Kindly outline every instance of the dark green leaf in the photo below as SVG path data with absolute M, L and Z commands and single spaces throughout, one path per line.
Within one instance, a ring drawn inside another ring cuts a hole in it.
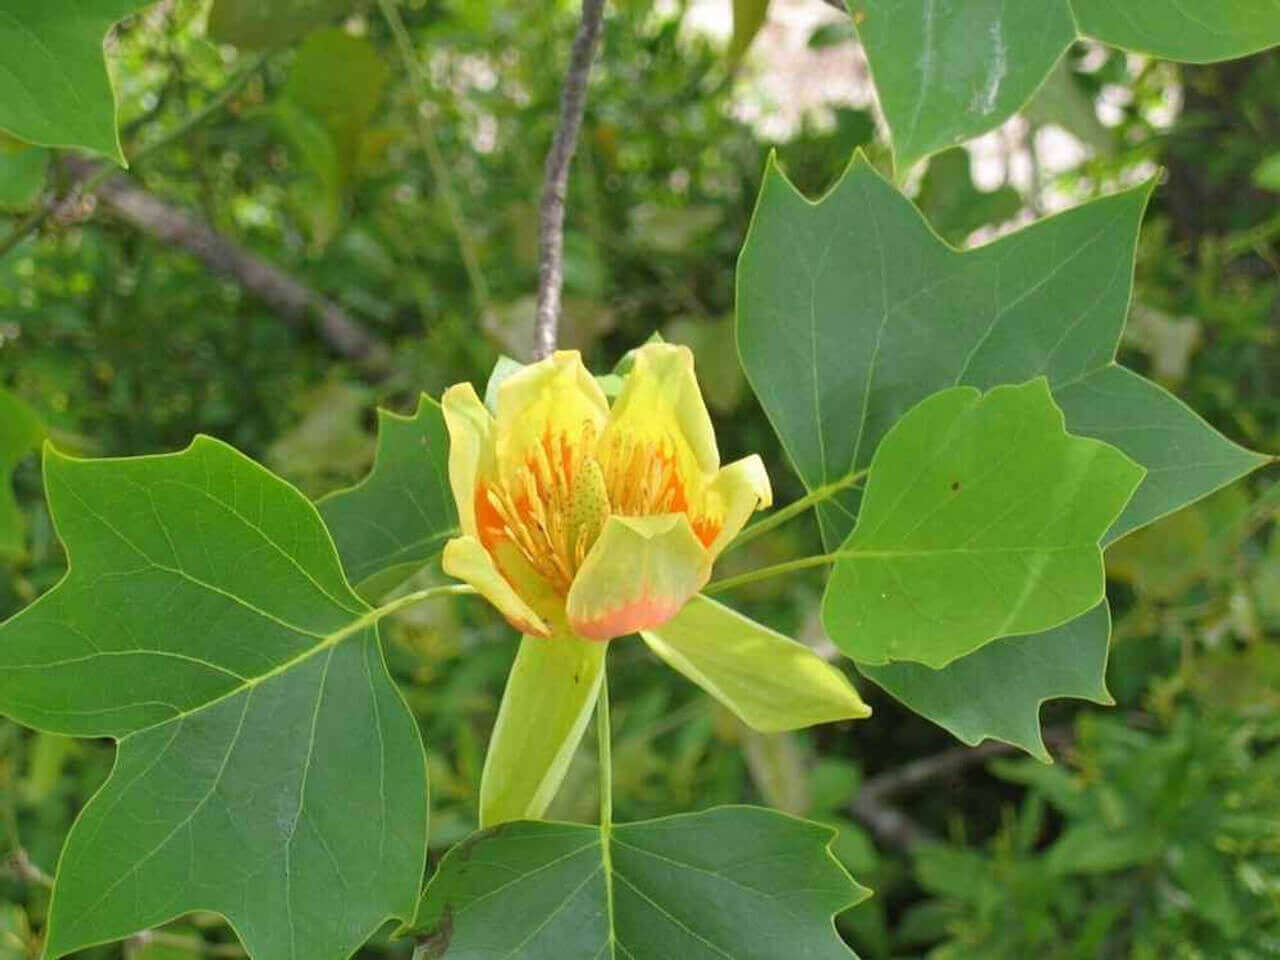
M 1110 541 L 1257 468 L 1269 459 L 1231 443 L 1164 390 L 1115 365 L 1114 356 L 1129 301 L 1136 234 L 1148 190 L 1145 186 L 1094 201 L 967 252 L 953 251 L 938 239 L 911 204 L 858 156 L 835 187 L 818 203 L 809 202 L 794 189 L 774 163 L 770 163 L 738 271 L 738 344 L 748 377 L 806 487 L 812 490 L 866 467 L 885 432 L 906 410 L 931 393 L 960 383 L 984 388 L 1046 376 L 1067 417 L 1067 430 L 1114 443 L 1148 469 L 1148 479 L 1107 537 Z M 834 548 L 852 529 L 858 495 L 853 491 L 819 509 L 825 543 Z
M 51 510 L 70 557 L 70 571 L 58 586 L 0 627 L 0 711 L 27 725 L 78 736 L 111 736 L 120 740 L 113 776 L 85 808 L 65 844 L 50 912 L 45 954 L 52 959 L 202 909 L 226 915 L 256 960 L 344 960 L 389 916 L 411 916 L 424 863 L 426 832 L 425 761 L 417 728 L 384 667 L 372 611 L 349 589 L 334 547 L 314 507 L 297 491 L 219 441 L 201 437 L 179 454 L 112 460 L 75 460 L 50 451 L 44 472 Z
M 1107 537 L 1108 542 L 1253 470 L 1267 459 L 1230 443 L 1159 387 L 1113 364 L 1114 353 L 1128 305 L 1135 241 L 1146 194 L 1145 187 L 1099 199 L 962 254 L 940 243 L 914 208 L 858 157 L 822 202 L 809 203 L 771 163 L 738 271 L 738 344 L 748 377 L 806 487 L 813 490 L 868 465 L 879 440 L 901 414 L 929 393 L 962 382 L 983 388 L 1047 375 L 1070 431 L 1111 441 L 1147 468 L 1147 478 Z M 834 548 L 851 531 L 859 494 L 850 490 L 817 511 L 826 544 Z M 950 672 L 941 671 L 937 683 L 913 692 L 912 706 L 943 725 L 966 723 L 949 712 L 958 695 L 943 696 Z M 1074 647 L 1080 676 L 1101 675 L 1103 659 L 1084 660 L 1088 651 L 1105 652 L 1104 636 Z M 1017 726 L 1025 711 L 1012 701 L 994 735 Z M 982 651 L 985 660 L 1013 656 L 1012 648 L 997 643 Z
M 448 437 L 439 404 L 423 393 L 414 416 L 406 417 L 384 410 L 378 410 L 379 430 L 377 454 L 372 472 L 356 486 L 324 497 L 317 506 L 337 545 L 348 578 L 366 598 L 377 597 L 393 588 L 440 553 L 445 540 L 457 532 L 457 517 L 448 477 Z
M 909 411 L 886 435 L 873 458 L 857 527 L 839 551 L 823 603 L 823 623 L 836 644 L 860 664 L 907 660 L 938 669 L 999 637 L 1053 629 L 1101 602 L 1105 577 L 1099 541 L 1140 483 L 1144 470 L 1110 444 L 1069 435 L 1043 377 L 1022 386 L 996 387 L 984 395 L 972 387 L 956 387 L 934 394 Z
M 104 36 L 114 23 L 154 2 L 145 0 L 0 0 L 0 95 L 0 129 L 22 140 L 45 146 L 85 147 L 125 165 L 116 127 L 116 103 L 103 52 Z
M 1018 746 L 1042 760 L 1051 760 L 1040 733 L 1039 710 L 1045 700 L 1072 697 L 1107 705 L 1114 703 L 1105 686 L 1109 616 L 1104 602 L 1085 615 L 1052 630 L 1026 636 L 1001 638 L 937 671 L 916 663 L 892 663 L 881 666 L 858 665 L 860 671 L 891 695 L 972 747 L 988 737 Z
M 695 814 L 614 826 L 604 837 L 598 827 L 577 824 L 516 822 L 476 835 L 447 854 L 425 892 L 416 926 L 424 945 L 423 960 L 491 960 L 497 958 L 580 960 L 609 957 L 632 960 L 847 960 L 854 956 L 835 933 L 832 916 L 868 896 L 837 863 L 828 849 L 835 835 L 829 828 L 756 807 L 726 807 Z

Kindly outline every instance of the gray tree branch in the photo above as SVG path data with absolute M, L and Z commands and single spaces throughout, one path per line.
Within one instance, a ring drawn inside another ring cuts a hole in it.
M 548 356 L 556 347 L 563 281 L 563 239 L 568 177 L 585 107 L 587 83 L 599 36 L 603 16 L 604 0 L 583 0 L 582 18 L 572 46 L 570 61 L 561 97 L 559 123 L 546 161 L 544 188 L 539 211 L 539 281 L 534 336 L 534 355 L 537 360 Z
M 863 784 L 849 805 L 850 814 L 870 830 L 882 845 L 907 852 L 923 843 L 937 842 L 938 838 L 892 804 L 896 798 L 916 790 L 934 781 L 958 774 L 966 768 L 993 758 L 1018 752 L 1017 748 L 1003 742 L 987 741 L 975 747 L 959 746 L 913 761 L 895 769 L 873 777 Z M 1051 728 L 1044 731 L 1044 738 L 1049 744 L 1062 745 L 1070 743 L 1071 733 L 1065 729 Z
M 122 174 L 102 178 L 93 191 L 99 202 L 115 217 L 167 244 L 188 251 L 213 272 L 233 280 L 275 312 L 282 321 L 300 330 L 314 323 L 317 332 L 335 352 L 360 364 L 367 374 L 383 374 L 391 361 L 387 348 L 339 306 L 274 265 L 243 248 L 194 215 L 159 198 Z M 62 158 L 64 168 L 75 183 L 99 179 L 99 165 L 71 156 Z

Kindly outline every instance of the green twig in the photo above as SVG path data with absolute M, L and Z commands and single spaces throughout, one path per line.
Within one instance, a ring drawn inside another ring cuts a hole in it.
M 129 165 L 135 164 L 168 145 L 182 138 L 217 112 L 254 76 L 267 60 L 269 54 L 260 54 L 234 75 L 212 100 L 170 131 L 137 149 L 128 160 Z M 36 231 L 74 196 L 87 196 L 117 171 L 112 164 L 104 164 L 91 175 L 73 186 L 69 195 L 61 199 L 52 197 L 17 224 L 14 228 L 0 243 L 0 258 L 2 258 L 28 235 Z
M 434 133 L 420 107 L 430 98 L 427 78 L 415 53 L 410 36 L 396 8 L 395 0 L 379 0 L 380 9 L 394 37 L 400 58 L 409 74 L 415 101 L 414 110 L 417 131 L 435 182 L 445 205 L 447 214 L 456 235 L 464 266 L 476 305 L 482 317 L 489 313 L 490 295 L 480 262 L 475 242 L 465 218 L 453 184 L 451 174 Z
M 867 470 L 863 469 L 849 474 L 842 478 L 819 487 L 809 493 L 741 531 L 735 539 L 726 547 L 724 552 L 741 546 L 767 533 L 834 495 L 859 483 L 867 475 Z
M 341 631 L 344 636 L 349 636 L 401 610 L 432 598 L 450 595 L 471 595 L 477 592 L 473 587 L 463 584 L 448 584 L 435 586 L 412 592 L 391 600 L 379 607 L 375 608 Z

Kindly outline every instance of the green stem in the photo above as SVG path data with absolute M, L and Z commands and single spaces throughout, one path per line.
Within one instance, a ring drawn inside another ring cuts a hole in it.
M 409 593 L 394 599 L 374 609 L 344 630 L 347 636 L 405 608 L 435 597 L 449 595 L 471 595 L 477 592 L 473 587 L 463 584 L 450 584 L 431 587 Z
M 602 678 L 596 709 L 597 719 L 598 763 L 600 814 L 600 823 L 602 831 L 607 834 L 612 826 L 612 770 L 611 747 L 611 729 L 607 672 Z
M 475 244 L 453 185 L 451 174 L 434 133 L 420 107 L 430 99 L 427 79 L 415 54 L 410 36 L 396 8 L 396 0 L 379 0 L 380 9 L 394 37 L 400 57 L 410 77 L 415 101 L 414 112 L 419 138 L 457 239 L 464 266 L 477 308 L 482 316 L 488 313 L 490 296 Z
M 129 165 L 135 164 L 166 146 L 182 138 L 220 110 L 267 61 L 269 54 L 260 54 L 234 75 L 212 100 L 170 131 L 137 149 L 128 160 Z M 29 234 L 35 232 L 63 205 L 63 201 L 51 198 L 16 225 L 12 231 L 0 242 L 0 259 Z M 86 197 L 117 171 L 113 164 L 103 164 L 91 175 L 73 186 L 72 192 Z
M 757 569 L 743 574 L 714 581 L 704 588 L 703 593 L 710 595 L 733 589 L 745 585 L 794 571 L 830 564 L 843 557 L 855 555 L 856 551 L 838 551 L 826 554 L 809 556 Z
M 802 497 L 746 528 L 725 548 L 726 552 L 756 539 L 838 493 L 857 484 L 865 477 L 868 471 L 864 469 L 849 474 L 842 478 L 819 487 Z
M 607 668 L 603 673 L 596 709 L 597 719 L 598 772 L 600 811 L 601 857 L 606 889 L 606 915 L 609 921 L 610 955 L 614 955 L 614 897 L 612 859 L 613 796 L 612 783 L 611 731 Z

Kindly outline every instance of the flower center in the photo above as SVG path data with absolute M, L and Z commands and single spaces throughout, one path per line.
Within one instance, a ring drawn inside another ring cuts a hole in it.
M 718 533 L 720 524 L 710 517 L 692 515 L 685 480 L 679 467 L 674 443 L 666 439 L 649 441 L 617 432 L 598 441 L 593 424 L 585 423 L 576 437 L 546 431 L 506 482 L 497 478 L 477 484 L 476 515 L 482 544 L 493 554 L 498 541 L 509 541 L 540 576 L 562 594 L 567 594 L 575 575 L 612 513 L 624 516 L 686 513 L 702 543 L 709 545 Z

